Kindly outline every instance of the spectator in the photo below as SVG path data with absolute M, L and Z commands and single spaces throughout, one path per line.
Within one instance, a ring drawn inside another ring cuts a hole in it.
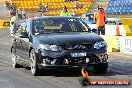
M 75 16 L 75 11 L 76 10 L 72 9 L 71 14 L 71 16 Z
M 64 6 L 63 10 L 61 12 L 60 16 L 71 16 L 69 12 L 68 11 L 66 6 Z
M 81 4 L 79 4 L 79 8 L 83 8 L 83 5 Z
M 102 35 L 105 35 L 105 27 L 106 13 L 105 14 L 104 10 L 102 7 L 98 7 L 98 13 L 97 11 L 94 15 L 94 20 L 96 23 L 96 27 L 98 30 L 98 35 L 100 35 L 100 31 Z
M 79 8 L 79 5 L 77 1 L 74 7 L 77 9 Z
M 38 7 L 38 12 L 42 12 L 42 8 L 43 8 L 42 4 L 40 3 Z
M 15 3 L 12 3 L 11 9 L 12 11 L 10 12 L 15 13 L 16 13 L 16 7 Z
M 46 11 L 46 10 L 43 6 L 41 16 L 45 16 L 44 15 Z
M 22 13 L 22 19 L 25 20 L 26 18 L 26 12 L 23 8 Z
M 7 0 L 5 3 L 5 5 L 8 9 L 10 5 L 10 4 Z
M 45 5 L 45 10 L 48 11 L 49 6 L 47 2 Z
M 16 13 L 11 13 L 12 16 L 10 22 L 10 30 L 11 34 L 15 33 L 16 31 L 16 24 L 17 18 L 16 17 Z
M 77 9 L 80 8 L 84 7 L 81 5 L 83 4 L 78 4 L 78 3 L 77 1 L 74 7 Z
M 20 8 L 18 7 L 17 11 L 18 19 L 21 20 L 22 20 L 22 12 Z

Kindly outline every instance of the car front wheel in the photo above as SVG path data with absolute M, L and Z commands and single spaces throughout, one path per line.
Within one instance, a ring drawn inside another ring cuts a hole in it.
M 34 76 L 39 75 L 39 71 L 40 71 L 37 65 L 37 62 L 35 52 L 34 50 L 31 50 L 30 55 L 30 60 L 31 72 Z
M 104 64 L 102 65 L 104 66 L 95 66 L 97 65 L 94 66 L 95 72 L 99 73 L 103 73 L 107 72 L 108 67 L 108 63 Z

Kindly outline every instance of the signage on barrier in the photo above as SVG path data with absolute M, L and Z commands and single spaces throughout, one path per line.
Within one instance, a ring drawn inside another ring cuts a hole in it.
M 3 26 L 8 26 L 9 27 L 10 26 L 10 22 L 5 22 L 4 21 Z
M 120 48 L 120 42 L 119 38 L 116 38 L 116 46 L 119 50 Z
M 132 38 L 123 38 L 122 41 L 122 50 L 125 54 L 126 53 L 132 54 Z

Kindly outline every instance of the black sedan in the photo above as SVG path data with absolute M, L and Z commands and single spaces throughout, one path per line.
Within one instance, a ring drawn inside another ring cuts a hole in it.
M 30 18 L 20 24 L 17 31 L 12 37 L 12 45 L 11 49 L 12 57 L 12 64 L 14 68 L 16 68 L 20 65 L 22 65 L 25 67 L 29 66 L 30 68 L 31 66 L 31 73 L 34 75 L 38 75 L 41 69 L 42 70 L 59 68 L 68 67 L 80 67 L 84 66 L 88 68 L 92 68 L 96 71 L 98 72 L 99 71 L 103 72 L 107 70 L 108 66 L 107 58 L 108 59 L 107 51 L 106 47 L 107 47 L 106 43 L 103 38 L 102 38 L 96 34 L 91 32 L 91 30 L 88 25 L 79 19 L 78 18 L 68 17 L 45 16 L 45 17 Z

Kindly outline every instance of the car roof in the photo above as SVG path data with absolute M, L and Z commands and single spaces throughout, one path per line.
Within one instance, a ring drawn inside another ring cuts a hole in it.
M 87 13 L 80 15 L 84 17 L 87 15 L 94 15 L 94 13 L 90 12 L 92 13 Z
M 70 18 L 68 19 L 73 18 L 77 18 L 77 17 L 65 16 L 43 16 L 41 17 L 35 17 L 27 19 L 27 20 L 31 19 L 29 20 L 36 20 L 40 19 L 49 18 L 61 19 L 65 19 Z

